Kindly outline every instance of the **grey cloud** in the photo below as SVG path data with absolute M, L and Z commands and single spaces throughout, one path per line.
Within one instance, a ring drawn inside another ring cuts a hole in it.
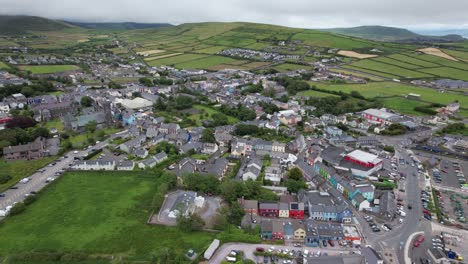
M 289 0 L 285 1 L 263 0 L 201 0 L 195 1 L 183 0 L 30 0 L 0 0 L 0 14 L 20 14 L 42 16 L 57 19 L 64 19 L 80 21 L 107 22 L 133 21 L 138 22 L 163 22 L 176 23 L 214 21 L 241 21 L 267 23 L 296 27 L 309 28 L 316 28 L 365 25 L 387 25 L 424 28 L 429 26 L 446 27 L 459 27 L 468 26 L 468 0 L 462 0 L 324 0 Z

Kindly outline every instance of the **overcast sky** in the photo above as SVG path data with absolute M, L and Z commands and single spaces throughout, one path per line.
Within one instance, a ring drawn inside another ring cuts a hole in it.
M 108 22 L 121 22 L 125 21 L 140 22 L 166 22 L 174 24 L 189 22 L 224 21 L 239 21 L 256 22 L 306 28 L 346 27 L 364 25 L 377 25 L 398 26 L 410 28 L 457 28 L 468 27 L 468 0 L 317 0 L 288 0 L 282 1 L 270 0 L 104 0 L 0 0 L 0 13 L 13 15 L 18 14 L 41 16 L 51 18 L 77 21 Z

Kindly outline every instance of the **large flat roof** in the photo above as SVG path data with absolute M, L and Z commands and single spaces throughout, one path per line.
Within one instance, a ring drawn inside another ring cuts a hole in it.
M 375 109 L 371 108 L 366 110 L 362 112 L 368 114 L 375 116 L 382 119 L 389 119 L 397 117 L 397 115 L 384 111 L 377 109 Z
M 368 163 L 375 163 L 373 164 L 383 161 L 375 155 L 370 153 L 359 150 L 355 150 L 347 154 L 347 156 L 353 159 Z

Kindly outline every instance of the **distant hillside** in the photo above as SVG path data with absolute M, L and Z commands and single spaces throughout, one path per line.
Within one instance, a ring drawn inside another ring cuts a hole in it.
M 44 18 L 40 17 L 30 16 L 10 16 L 0 15 L 0 35 L 15 35 L 24 34 L 28 32 L 35 31 L 51 31 L 62 30 L 68 28 L 73 28 L 74 26 L 63 22 Z
M 72 24 L 81 27 L 89 29 L 112 30 L 123 30 L 144 29 L 153 28 L 172 27 L 173 25 L 166 23 L 138 23 L 130 22 L 108 23 L 103 23 L 81 22 L 76 22 L 66 21 L 66 23 Z
M 361 27 L 345 28 L 341 28 L 321 29 L 324 31 L 350 36 L 379 41 L 402 42 L 443 42 L 462 41 L 463 37 L 454 34 L 442 36 L 427 36 L 418 34 L 403 28 L 388 27 L 382 26 L 359 26 Z

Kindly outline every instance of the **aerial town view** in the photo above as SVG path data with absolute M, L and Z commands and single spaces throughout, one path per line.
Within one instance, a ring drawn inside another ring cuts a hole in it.
M 20 263 L 56 264 L 199 264 L 359 264 L 468 263 L 468 170 L 468 1 L 370 0 L 211 1 L 167 0 L 0 0 L 0 264 Z

